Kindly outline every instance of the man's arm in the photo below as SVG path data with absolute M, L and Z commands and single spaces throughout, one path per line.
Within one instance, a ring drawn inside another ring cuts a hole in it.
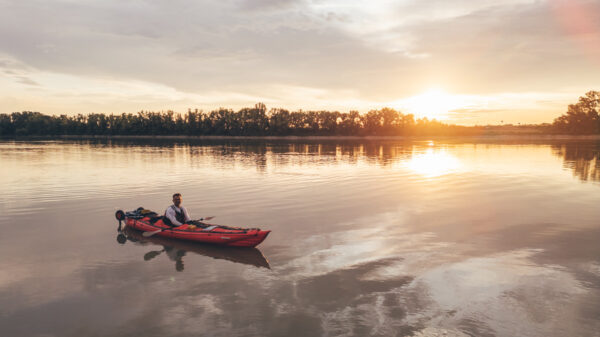
M 175 211 L 171 208 L 173 207 L 169 207 L 166 212 L 166 216 L 171 222 L 174 226 L 180 226 L 183 225 L 179 222 L 177 220 L 175 216 Z

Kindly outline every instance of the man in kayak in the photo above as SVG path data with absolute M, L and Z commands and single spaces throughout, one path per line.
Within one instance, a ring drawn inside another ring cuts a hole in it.
M 173 204 L 166 209 L 164 217 L 164 222 L 169 225 L 176 226 L 181 226 L 186 222 L 191 220 L 191 219 L 186 209 L 182 205 L 181 207 L 182 198 L 180 193 L 175 193 L 173 196 Z

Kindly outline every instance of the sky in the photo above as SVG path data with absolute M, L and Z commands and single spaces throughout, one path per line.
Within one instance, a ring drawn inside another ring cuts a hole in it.
M 112 113 L 171 110 L 185 113 L 189 108 L 207 111 L 220 107 L 237 109 L 263 102 L 270 108 L 313 110 L 361 111 L 390 107 L 403 112 L 463 125 L 551 122 L 587 91 L 600 89 L 600 0 L 370 0 L 229 0 L 213 1 L 171 0 L 0 0 L 0 113 L 30 110 L 49 114 Z

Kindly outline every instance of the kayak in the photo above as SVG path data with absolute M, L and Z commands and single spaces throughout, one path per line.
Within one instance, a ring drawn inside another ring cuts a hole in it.
M 127 241 L 130 241 L 137 245 L 158 245 L 164 247 L 163 251 L 167 251 L 171 249 L 183 252 L 190 252 L 211 258 L 221 260 L 227 260 L 236 263 L 251 265 L 257 267 L 270 269 L 269 262 L 258 248 L 250 247 L 230 247 L 200 243 L 191 241 L 180 240 L 163 237 L 159 237 L 155 235 L 150 237 L 144 237 L 140 231 L 128 227 L 118 234 L 124 237 L 118 242 L 123 244 Z M 147 261 L 154 257 L 152 254 L 146 253 L 143 259 Z
M 144 209 L 141 207 L 134 211 L 126 213 L 120 210 L 116 212 L 115 216 L 119 222 L 125 221 L 125 226 L 144 232 L 156 232 L 155 236 L 184 240 L 229 246 L 242 247 L 254 247 L 264 241 L 271 231 L 258 228 L 245 228 L 208 224 L 197 220 L 175 227 L 168 225 L 163 221 L 163 217 L 154 212 Z

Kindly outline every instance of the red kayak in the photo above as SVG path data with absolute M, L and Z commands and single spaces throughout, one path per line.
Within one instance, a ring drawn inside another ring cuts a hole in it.
M 186 224 L 176 227 L 169 226 L 163 222 L 163 217 L 140 207 L 135 211 L 125 213 L 121 210 L 117 211 L 115 215 L 119 222 L 124 220 L 126 226 L 145 232 L 149 232 L 148 234 L 164 237 L 185 240 L 215 244 L 228 246 L 245 247 L 254 247 L 264 241 L 270 232 L 270 230 L 262 230 L 259 228 L 244 228 L 224 226 L 208 224 L 198 221 L 192 221 L 191 224 Z
M 252 247 L 230 247 L 219 245 L 214 245 L 197 242 L 173 239 L 162 237 L 155 235 L 151 237 L 144 237 L 143 232 L 127 227 L 119 233 L 124 236 L 120 240 L 126 240 L 118 242 L 123 244 L 128 240 L 137 245 L 159 245 L 166 249 L 173 249 L 184 252 L 189 252 L 215 259 L 223 260 L 227 260 L 232 262 L 270 269 L 269 262 L 258 248 Z M 144 260 L 150 260 L 152 256 L 147 259 L 145 254 Z

